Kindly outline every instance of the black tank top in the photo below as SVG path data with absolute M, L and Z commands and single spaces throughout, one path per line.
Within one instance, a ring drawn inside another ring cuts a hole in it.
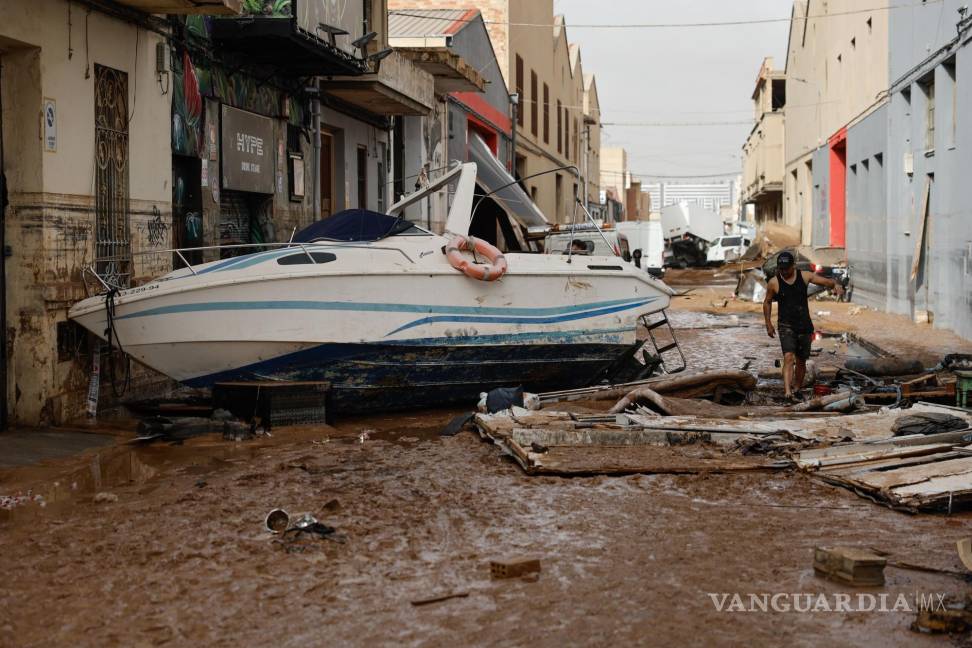
M 814 328 L 809 312 L 807 293 L 807 285 L 800 270 L 797 270 L 793 284 L 788 284 L 778 272 L 777 276 L 779 287 L 777 295 L 778 307 L 778 327 L 787 326 L 797 333 L 805 334 L 813 332 Z

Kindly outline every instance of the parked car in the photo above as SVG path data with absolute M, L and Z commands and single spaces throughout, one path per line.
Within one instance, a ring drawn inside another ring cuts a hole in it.
M 751 239 L 740 235 L 730 235 L 717 238 L 710 243 L 707 254 L 707 264 L 712 265 L 721 264 L 729 261 L 738 260 L 746 251 L 752 243 Z

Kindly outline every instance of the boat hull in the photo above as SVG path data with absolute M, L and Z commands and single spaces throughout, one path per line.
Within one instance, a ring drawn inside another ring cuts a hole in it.
M 507 344 L 494 342 L 471 346 L 392 344 L 323 344 L 246 366 L 184 381 L 192 387 L 210 387 L 221 381 L 325 381 L 330 383 L 329 406 L 334 412 L 349 413 L 399 410 L 476 402 L 480 393 L 498 387 L 522 386 L 530 392 L 586 386 L 630 350 L 630 345 L 595 343 L 550 344 L 531 343 L 516 345 L 514 350 Z

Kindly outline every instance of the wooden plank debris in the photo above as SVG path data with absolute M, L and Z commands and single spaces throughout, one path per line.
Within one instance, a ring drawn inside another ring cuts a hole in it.
M 457 598 L 465 598 L 469 596 L 469 591 L 459 591 L 410 601 L 412 605 L 418 607 L 445 601 Z
M 893 438 L 880 443 L 853 443 L 801 451 L 796 458 L 798 467 L 812 472 L 826 482 L 852 489 L 862 495 L 895 508 L 912 511 L 925 510 L 952 510 L 956 507 L 972 502 L 972 460 L 969 430 L 964 430 L 924 436 Z
M 682 428 L 658 429 L 633 425 L 626 419 L 619 424 L 613 415 L 609 417 L 573 417 L 568 413 L 546 411 L 519 416 L 477 414 L 474 419 L 481 436 L 492 441 L 516 461 L 528 475 L 648 474 L 653 473 L 679 474 L 714 473 L 747 470 L 776 470 L 793 465 L 787 460 L 774 459 L 764 456 L 731 454 L 704 442 L 717 440 L 727 446 L 741 439 L 754 437 L 743 432 L 711 433 L 691 429 L 691 425 Z M 669 417 L 681 422 L 694 422 L 694 417 Z M 649 421 L 666 420 L 659 417 L 642 417 Z

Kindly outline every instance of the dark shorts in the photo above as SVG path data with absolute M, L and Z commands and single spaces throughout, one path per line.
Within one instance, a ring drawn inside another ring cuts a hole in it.
M 805 360 L 809 359 L 811 354 L 811 347 L 812 333 L 797 333 L 791 327 L 784 325 L 779 325 L 777 330 L 783 354 L 790 353 L 794 353 L 798 359 Z

